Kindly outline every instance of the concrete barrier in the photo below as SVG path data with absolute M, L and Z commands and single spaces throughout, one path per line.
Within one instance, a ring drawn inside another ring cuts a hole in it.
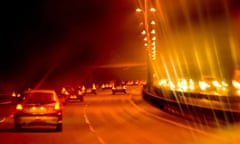
M 153 89 L 150 91 L 145 88 L 142 91 L 142 95 L 144 100 L 151 104 L 160 109 L 168 112 L 182 117 L 188 119 L 196 121 L 197 120 L 201 121 L 201 123 L 205 122 L 209 124 L 210 121 L 215 124 L 224 123 L 228 123 L 239 122 L 240 120 L 240 111 L 238 98 L 234 97 L 229 101 L 227 98 L 221 98 L 226 100 L 220 100 L 215 97 L 210 95 L 206 96 L 197 94 L 195 96 L 193 93 L 189 94 L 183 94 L 182 92 L 180 96 L 177 92 L 169 91 L 165 91 L 159 90 L 157 91 Z M 238 99 L 235 102 L 234 99 Z

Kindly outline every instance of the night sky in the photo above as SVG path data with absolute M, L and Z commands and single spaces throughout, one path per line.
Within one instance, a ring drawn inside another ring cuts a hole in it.
M 0 78 L 5 80 L 19 78 L 32 79 L 41 77 L 47 73 L 62 74 L 71 71 L 83 71 L 84 67 L 118 63 L 131 63 L 144 61 L 144 51 L 141 46 L 139 34 L 140 30 L 136 28 L 137 21 L 135 16 L 136 2 L 127 0 L 21 0 L 9 0 L 2 4 L 2 21 L 1 31 L 2 39 L 0 56 L 1 76 Z

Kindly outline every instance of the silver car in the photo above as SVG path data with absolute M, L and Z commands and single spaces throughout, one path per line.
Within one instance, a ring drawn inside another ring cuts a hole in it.
M 19 130 L 20 129 L 24 127 L 32 126 L 36 127 L 49 126 L 53 126 L 57 129 L 55 130 L 61 131 L 62 129 L 62 106 L 60 101 L 55 91 L 53 90 L 28 90 L 30 91 L 25 91 L 23 94 L 23 101 L 16 106 L 16 112 L 14 116 L 14 123 L 15 129 Z

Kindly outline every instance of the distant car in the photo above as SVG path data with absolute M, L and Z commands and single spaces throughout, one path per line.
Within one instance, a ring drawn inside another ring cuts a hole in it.
M 63 87 L 61 90 L 61 94 L 60 94 L 62 101 L 63 105 L 64 104 L 69 101 L 78 100 L 82 102 L 84 101 L 84 93 L 80 87 L 75 88 L 71 87 Z
M 128 82 L 127 80 L 127 85 L 130 86 L 134 85 L 134 81 L 133 80 L 129 80 Z
M 113 84 L 115 85 L 112 87 L 112 94 L 118 93 L 122 93 L 126 94 L 127 93 L 126 89 L 126 85 L 121 83 L 117 84 Z
M 12 103 L 20 103 L 23 99 L 23 92 L 30 90 L 32 89 L 29 88 L 23 88 L 19 90 L 17 90 L 12 92 Z
M 54 126 L 58 131 L 62 131 L 62 106 L 60 101 L 55 91 L 53 90 L 44 90 L 40 89 L 42 90 L 33 90 L 25 91 L 23 94 L 23 101 L 20 103 L 16 105 L 16 112 L 14 115 L 14 125 L 15 129 L 19 130 L 25 126 L 35 126 L 39 127 L 46 126 Z
M 84 85 L 83 89 L 83 93 L 86 94 L 92 94 L 96 95 L 97 93 L 95 84 L 91 85 L 93 86 L 89 86 L 85 87 Z
M 112 89 L 113 84 L 109 83 L 105 83 L 101 85 L 101 89 L 104 90 L 108 89 Z
M 16 93 L 15 91 L 11 93 L 13 94 L 11 95 L 12 97 L 12 103 L 17 103 L 21 101 L 21 94 L 20 93 Z

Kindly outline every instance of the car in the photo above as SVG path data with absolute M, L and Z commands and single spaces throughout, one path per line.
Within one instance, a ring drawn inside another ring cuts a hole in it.
M 102 90 L 111 90 L 113 85 L 114 85 L 114 81 L 104 81 L 106 82 L 102 82 L 101 87 Z
M 102 91 L 103 90 L 112 89 L 113 84 L 109 83 L 103 83 L 101 86 Z
M 54 126 L 57 131 L 62 131 L 62 111 L 63 107 L 55 91 L 56 90 L 51 90 L 39 89 L 37 90 L 31 90 L 23 92 L 23 98 L 22 102 L 17 104 L 16 107 L 16 111 L 14 115 L 14 126 L 16 130 L 20 130 L 24 127 L 30 127 L 32 126 L 41 128 L 43 126 Z
M 121 83 L 116 83 L 118 84 L 114 84 L 112 88 L 112 94 L 121 93 L 127 94 L 125 93 L 127 93 L 126 89 L 126 85 Z
M 97 93 L 96 89 L 96 85 L 94 84 L 90 85 L 84 86 L 82 88 L 84 94 L 92 94 L 96 95 Z
M 62 88 L 62 92 L 60 92 L 64 94 L 62 95 L 65 95 L 66 99 L 66 103 L 68 101 L 72 101 L 77 100 L 83 102 L 84 100 L 84 94 L 83 90 L 81 86 L 79 86 L 76 88 L 72 87 Z

